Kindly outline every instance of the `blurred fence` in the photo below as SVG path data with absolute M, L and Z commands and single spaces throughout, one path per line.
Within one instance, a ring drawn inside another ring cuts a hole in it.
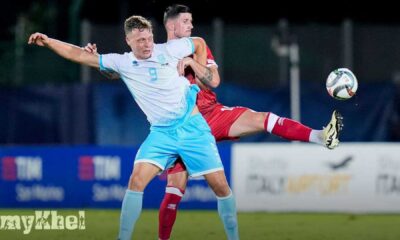
M 222 103 L 229 106 L 246 106 L 258 111 L 271 111 L 282 116 L 291 117 L 289 100 L 288 61 L 287 56 L 277 55 L 276 43 L 283 46 L 293 41 L 298 42 L 300 51 L 301 99 L 301 122 L 314 128 L 321 128 L 327 121 L 332 110 L 337 107 L 345 116 L 345 130 L 342 137 L 342 141 L 400 141 L 400 66 L 400 52 L 396 46 L 396 39 L 400 39 L 400 25 L 377 25 L 359 24 L 347 21 L 340 25 L 332 25 L 311 23 L 299 25 L 282 22 L 276 25 L 244 25 L 232 24 L 216 19 L 210 25 L 197 25 L 193 35 L 203 36 L 214 53 L 222 79 L 222 85 L 216 90 Z M 2 103 L 0 107 L 0 144 L 139 144 L 147 134 L 148 124 L 144 116 L 134 103 L 129 93 L 121 83 L 107 83 L 97 70 L 79 66 L 63 59 L 46 49 L 28 45 L 24 42 L 0 42 L 0 99 Z M 81 46 L 89 41 L 97 43 L 100 53 L 129 51 L 126 45 L 122 28 L 116 25 L 97 25 L 84 21 L 81 26 Z M 326 93 L 324 85 L 326 77 L 332 69 L 350 65 L 359 79 L 360 88 L 355 98 L 343 102 L 331 99 Z M 240 141 L 279 141 L 282 140 L 264 133 L 246 138 Z M 163 42 L 166 38 L 162 24 L 155 22 L 154 29 L 156 42 Z
M 136 145 L 141 143 L 145 138 L 149 130 L 149 125 L 145 116 L 137 106 L 126 87 L 121 81 L 101 84 L 80 84 L 56 86 L 36 86 L 0 89 L 0 144 L 67 144 Z M 328 95 L 323 83 L 316 84 L 304 82 L 301 87 L 302 118 L 301 122 L 313 128 L 320 129 L 329 121 L 332 109 L 337 109 L 343 114 L 345 126 L 341 137 L 341 141 L 399 141 L 399 95 L 393 84 L 379 83 L 361 84 L 357 95 L 352 99 L 345 101 L 335 100 Z M 257 111 L 273 112 L 281 116 L 290 117 L 289 89 L 285 87 L 280 87 L 273 90 L 261 90 L 234 84 L 223 83 L 216 91 L 220 102 L 227 106 L 245 106 Z M 240 141 L 284 141 L 270 134 L 259 134 L 253 136 L 245 137 Z
M 342 67 L 351 67 L 361 82 L 374 82 L 398 80 L 400 75 L 400 51 L 396 44 L 400 39 L 400 25 L 376 25 L 346 21 L 341 24 L 320 24 L 316 23 L 298 24 L 286 24 L 254 25 L 238 25 L 216 19 L 212 23 L 196 25 L 192 35 L 204 37 L 214 53 L 217 62 L 220 66 L 220 71 L 226 82 L 249 85 L 265 89 L 288 84 L 287 59 L 278 56 L 273 46 L 277 41 L 282 44 L 287 44 L 293 41 L 298 43 L 300 51 L 300 72 L 302 81 L 319 82 L 324 81 L 329 72 L 335 68 Z M 0 57 L 1 61 L 0 84 L 25 84 L 51 82 L 79 82 L 84 76 L 91 81 L 103 78 L 94 70 L 88 75 L 80 75 L 79 68 L 76 64 L 67 62 L 47 50 L 32 46 L 28 46 L 24 41 L 15 43 L 5 42 L 0 43 Z M 90 41 L 97 43 L 101 53 L 129 51 L 125 42 L 122 26 L 92 24 L 84 20 L 81 29 L 81 40 L 73 44 L 83 45 Z M 163 42 L 167 39 L 162 24 L 154 22 L 154 29 L 156 42 Z
M 82 84 L 75 85 L 51 86 L 49 85 L 11 88 L 13 87 L 0 88 L 0 100 L 2 103 L 0 106 L 0 140 L 0 144 L 54 144 L 58 143 L 71 144 L 83 144 L 92 142 L 93 129 L 91 124 L 93 120 L 91 108 L 91 93 L 90 86 Z

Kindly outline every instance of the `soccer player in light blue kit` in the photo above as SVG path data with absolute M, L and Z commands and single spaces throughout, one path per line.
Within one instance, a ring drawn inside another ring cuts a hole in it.
M 188 81 L 177 72 L 178 62 L 185 57 L 194 54 L 200 62 L 205 65 L 206 57 L 202 55 L 206 46 L 204 40 L 200 38 L 184 38 L 170 41 L 164 44 L 154 44 L 151 23 L 143 17 L 137 16 L 130 16 L 125 22 L 126 42 L 133 51 L 125 54 L 110 54 L 98 55 L 89 53 L 77 46 L 53 39 L 41 33 L 33 33 L 27 43 L 49 48 L 62 57 L 75 62 L 108 71 L 118 73 L 127 86 L 139 106 L 146 115 L 151 125 L 150 133 L 140 148 L 135 158 L 134 167 L 122 205 L 120 221 L 119 239 L 123 240 L 130 239 L 136 222 L 142 210 L 143 192 L 148 183 L 161 171 L 172 165 L 178 155 L 181 156 L 191 176 L 204 176 L 211 188 L 217 196 L 218 202 L 218 212 L 223 222 L 225 231 L 228 239 L 233 240 L 239 239 L 236 208 L 234 198 L 227 182 L 216 144 L 209 127 L 195 105 L 196 101 L 196 95 L 199 90 L 198 85 L 190 85 Z

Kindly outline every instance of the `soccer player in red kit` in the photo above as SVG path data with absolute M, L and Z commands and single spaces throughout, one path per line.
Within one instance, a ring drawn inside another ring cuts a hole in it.
M 342 127 L 342 118 L 338 112 L 334 111 L 331 120 L 323 130 L 314 130 L 295 121 L 287 118 L 280 117 L 273 113 L 269 112 L 257 112 L 245 107 L 227 107 L 217 101 L 217 96 L 209 87 L 217 87 L 220 82 L 217 65 L 209 48 L 207 48 L 207 66 L 209 69 L 209 74 L 200 73 L 201 78 L 197 74 L 194 64 L 190 64 L 196 59 L 190 58 L 186 58 L 182 60 L 180 72 L 184 72 L 186 77 L 191 83 L 200 85 L 201 90 L 198 94 L 197 99 L 197 106 L 209 125 L 213 134 L 217 141 L 233 139 L 252 134 L 263 132 L 268 132 L 286 139 L 307 142 L 312 142 L 323 145 L 330 149 L 334 148 L 339 144 L 338 137 L 339 133 Z M 178 206 L 183 196 L 185 190 L 188 177 L 185 167 L 181 160 L 178 160 L 173 168 L 168 169 L 168 182 L 165 195 L 160 207 L 159 218 L 159 239 L 164 240 L 169 239 L 176 216 Z M 172 5 L 165 10 L 164 17 L 164 24 L 167 31 L 168 40 L 190 36 L 193 28 L 191 11 L 187 6 L 181 5 Z

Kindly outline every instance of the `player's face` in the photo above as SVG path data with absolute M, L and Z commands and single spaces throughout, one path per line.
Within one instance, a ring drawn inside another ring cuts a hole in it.
M 191 32 L 193 28 L 192 19 L 192 14 L 190 13 L 180 13 L 178 17 L 175 19 L 174 24 L 174 31 L 175 37 L 180 38 L 185 37 L 189 37 L 191 36 Z
M 135 28 L 130 32 L 132 33 L 127 34 L 126 39 L 127 43 L 131 48 L 136 58 L 141 59 L 147 59 L 151 57 L 153 49 L 154 43 L 153 34 L 151 30 L 147 29 L 142 29 L 140 30 Z

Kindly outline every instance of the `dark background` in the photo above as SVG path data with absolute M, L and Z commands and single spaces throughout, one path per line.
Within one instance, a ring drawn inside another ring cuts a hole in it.
M 398 7 L 394 2 L 384 1 L 290 1 L 264 1 L 263 0 L 231 1 L 200 0 L 194 1 L 137 1 L 119 0 L 111 1 L 81 0 L 82 5 L 80 17 L 85 18 L 95 23 L 119 23 L 129 15 L 137 14 L 153 18 L 160 22 L 162 21 L 162 14 L 166 7 L 173 3 L 179 3 L 189 5 L 193 11 L 195 23 L 206 23 L 211 21 L 215 17 L 219 17 L 230 23 L 245 24 L 251 24 L 274 23 L 283 17 L 294 23 L 322 22 L 333 24 L 338 23 L 347 18 L 351 19 L 357 22 L 368 23 L 400 24 L 400 15 L 398 12 Z M 44 7 L 53 7 L 57 13 L 56 19 L 57 31 L 58 36 L 62 37 L 68 23 L 68 9 L 74 1 L 70 0 L 39 0 L 33 1 L 15 0 L 13 1 L 8 1 L 2 4 L 0 17 L 2 26 L 9 31 L 0 31 L 0 39 L 12 38 L 12 33 L 9 28 L 16 22 L 16 18 L 18 14 L 30 12 L 35 4 Z
M 30 33 L 38 31 L 45 33 L 52 37 L 78 45 L 85 44 L 79 35 L 83 19 L 91 23 L 90 41 L 98 43 L 100 53 L 127 51 L 121 24 L 130 15 L 141 15 L 152 20 L 155 27 L 156 42 L 165 42 L 165 32 L 161 23 L 164 9 L 175 2 L 191 6 L 195 28 L 193 34 L 204 38 L 216 57 L 223 83 L 216 89 L 220 101 L 227 106 L 246 106 L 258 111 L 271 111 L 282 116 L 290 117 L 289 84 L 288 57 L 279 57 L 271 46 L 282 18 L 289 22 L 289 32 L 296 38 L 300 51 L 301 106 L 302 122 L 314 128 L 323 127 L 333 108 L 339 109 L 345 116 L 347 129 L 342 137 L 342 141 L 400 141 L 400 135 L 400 33 L 400 16 L 397 4 L 384 1 L 366 2 L 346 1 L 257 1 L 251 0 L 230 2 L 202 0 L 194 1 L 146 1 L 44 0 L 28 1 L 17 0 L 4 2 L 0 10 L 0 102 L 0 144 L 139 144 L 147 134 L 148 126 L 145 117 L 133 102 L 132 98 L 121 81 L 108 81 L 94 69 L 90 71 L 90 80 L 83 81 L 81 67 L 59 57 L 46 49 L 25 44 Z M 326 92 L 325 80 L 329 72 L 340 67 L 351 67 L 361 84 L 356 96 L 345 102 L 332 99 Z M 346 66 L 343 27 L 347 19 L 352 25 L 351 52 L 352 66 Z M 223 21 L 222 46 L 216 43 L 214 23 L 217 18 Z M 244 140 L 249 141 L 281 141 L 269 135 L 261 134 Z M 77 16 L 72 16 L 73 8 L 80 9 Z M 26 27 L 15 27 L 22 19 Z M 16 31 L 23 29 L 18 35 Z

